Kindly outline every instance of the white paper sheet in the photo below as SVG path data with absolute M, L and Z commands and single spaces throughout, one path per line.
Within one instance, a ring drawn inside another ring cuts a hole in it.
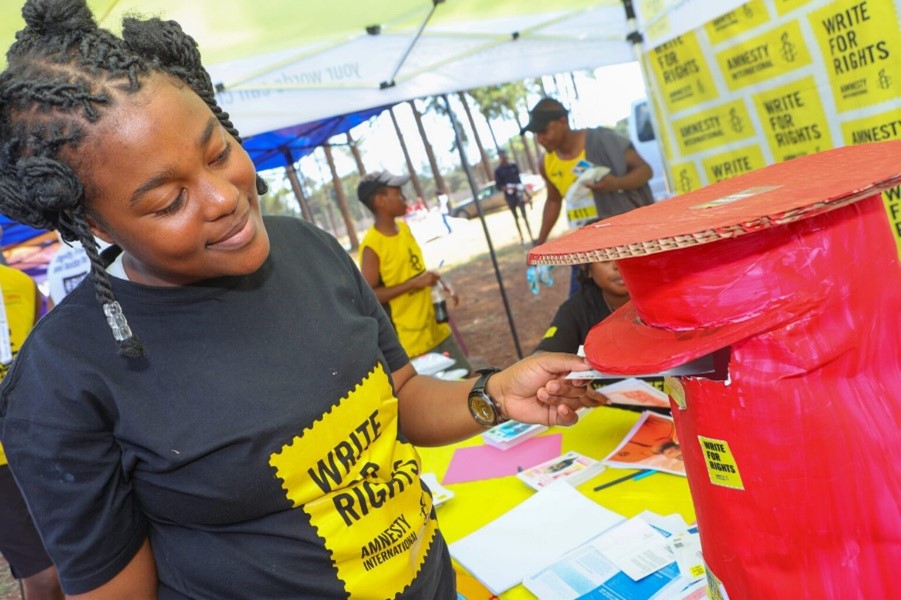
M 625 521 L 624 517 L 597 504 L 564 481 L 557 481 L 541 490 L 497 519 L 449 546 L 453 557 L 495 594 L 499 594 L 518 584 L 526 577 L 608 529 Z

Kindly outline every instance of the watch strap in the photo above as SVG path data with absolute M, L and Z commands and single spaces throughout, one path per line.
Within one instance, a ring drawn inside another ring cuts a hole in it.
M 480 374 L 469 394 L 470 400 L 470 409 L 475 419 L 481 424 L 488 426 L 496 425 L 504 422 L 509 419 L 503 417 L 499 404 L 486 390 L 488 379 L 493 375 L 501 370 L 497 368 L 483 368 L 475 371 Z M 477 416 L 472 407 L 472 400 L 474 396 L 479 397 L 491 406 L 495 415 L 494 423 L 487 423 Z

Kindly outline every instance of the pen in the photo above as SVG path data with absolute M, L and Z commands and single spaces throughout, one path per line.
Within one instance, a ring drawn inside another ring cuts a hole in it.
M 643 479 L 641 478 L 647 477 L 657 472 L 655 469 L 646 469 L 619 478 L 603 484 L 599 485 L 594 488 L 594 491 L 599 491 L 625 481 Z

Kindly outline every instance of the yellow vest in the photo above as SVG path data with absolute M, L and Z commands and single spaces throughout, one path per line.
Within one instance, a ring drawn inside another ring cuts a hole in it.
M 10 344 L 13 357 L 16 356 L 25 339 L 35 323 L 37 306 L 37 289 L 33 280 L 23 272 L 13 268 L 0 265 L 0 281 L 10 337 Z M 4 377 L 9 369 L 10 364 L 0 364 L 0 379 Z M 0 444 L 0 465 L 7 465 L 7 458 Z
M 577 156 L 571 159 L 562 159 L 554 152 L 546 153 L 544 159 L 545 172 L 550 181 L 560 193 L 561 198 L 565 198 L 570 188 L 585 169 L 592 166 L 588 163 L 584 148 Z M 585 194 L 579 194 L 579 201 L 568 201 L 565 208 L 568 222 L 571 227 L 578 227 L 599 217 L 592 193 L 589 191 Z
M 429 351 L 449 337 L 451 333 L 449 324 L 436 322 L 431 297 L 431 288 L 422 288 L 405 293 L 390 300 L 387 309 L 401 344 L 411 358 Z M 418 275 L 426 270 L 423 254 L 408 225 L 402 221 L 397 221 L 398 235 L 387 236 L 371 227 L 360 245 L 360 253 L 361 261 L 364 248 L 370 248 L 379 258 L 379 272 L 382 285 L 388 287 L 398 285 Z

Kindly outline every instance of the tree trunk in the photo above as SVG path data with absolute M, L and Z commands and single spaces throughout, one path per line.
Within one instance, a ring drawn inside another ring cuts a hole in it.
M 315 224 L 311 210 L 308 204 L 302 187 L 299 180 L 294 164 L 288 164 L 286 167 L 286 173 L 296 198 L 300 206 L 301 212 L 304 219 L 314 224 Z
M 415 100 L 410 99 L 408 102 L 411 107 L 430 165 L 433 175 L 437 194 L 448 194 L 449 192 L 437 163 L 434 151 L 423 125 L 421 114 L 416 106 Z
M 349 131 L 347 131 L 346 134 L 347 143 L 350 148 L 359 172 L 361 177 L 365 175 L 366 173 L 365 167 L 363 162 L 361 156 L 359 149 L 356 143 L 353 139 Z
M 502 149 L 499 144 L 490 119 L 486 115 L 485 119 L 495 148 L 498 153 Z
M 412 163 L 406 143 L 393 109 L 395 108 L 390 106 L 389 111 L 407 166 L 417 197 L 422 199 L 425 204 L 426 200 L 422 185 Z
M 334 215 L 333 205 L 328 197 L 328 191 L 323 187 L 323 191 L 326 196 L 325 209 L 326 216 L 329 223 L 332 235 L 336 238 L 340 237 L 338 232 Z
M 337 202 L 346 227 L 347 235 L 351 251 L 355 250 L 359 247 L 359 243 L 352 218 L 347 204 L 347 200 L 342 183 L 336 169 L 330 145 L 326 144 L 321 147 L 323 147 L 331 174 L 336 195 Z
M 490 162 L 485 151 L 476 127 L 465 93 L 458 91 L 458 96 L 464 108 L 465 113 L 468 119 L 473 135 L 475 141 L 480 154 L 482 166 L 486 175 L 486 181 L 492 181 L 494 178 Z
M 522 142 L 524 151 L 526 156 L 529 167 L 532 173 L 539 173 L 535 157 L 532 152 L 528 142 L 528 136 L 525 134 L 520 134 L 520 138 Z M 514 112 L 514 118 L 517 124 L 517 128 L 522 131 L 523 124 L 522 124 L 518 113 Z

